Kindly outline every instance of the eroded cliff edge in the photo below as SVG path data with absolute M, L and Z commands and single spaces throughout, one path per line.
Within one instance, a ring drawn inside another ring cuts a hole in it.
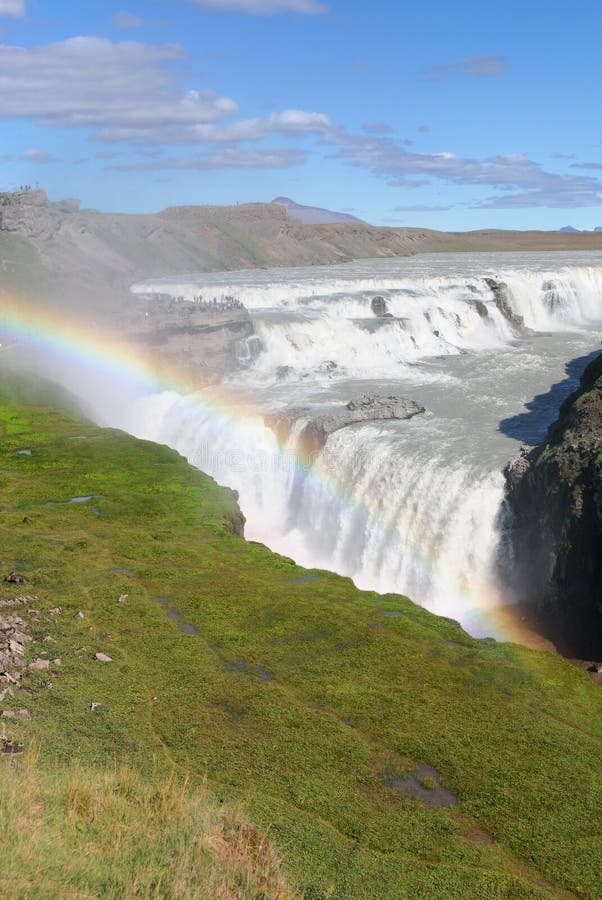
M 565 654 L 587 659 L 602 659 L 602 353 L 584 370 L 579 387 L 562 405 L 558 419 L 550 428 L 544 444 L 514 459 L 506 469 L 507 498 L 512 520 L 509 554 L 513 585 L 521 602 L 535 618 L 539 626 Z

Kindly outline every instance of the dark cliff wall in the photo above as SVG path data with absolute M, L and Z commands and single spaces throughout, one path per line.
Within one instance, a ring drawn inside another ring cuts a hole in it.
M 558 420 L 550 429 L 543 445 L 513 461 L 507 469 L 507 497 L 513 520 L 511 538 L 512 578 L 519 597 L 535 616 L 541 627 L 564 654 L 597 659 L 602 658 L 602 353 L 584 371 L 579 389 L 563 403 Z

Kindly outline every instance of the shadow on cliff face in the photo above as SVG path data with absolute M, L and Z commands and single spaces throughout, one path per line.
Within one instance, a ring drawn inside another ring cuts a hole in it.
M 501 420 L 499 424 L 499 431 L 506 435 L 534 447 L 545 439 L 547 428 L 556 420 L 560 407 L 566 398 L 578 387 L 580 378 L 586 366 L 598 356 L 600 350 L 596 350 L 584 356 L 578 357 L 568 362 L 565 366 L 566 378 L 552 385 L 546 393 L 537 395 L 531 400 L 525 404 L 527 411 Z

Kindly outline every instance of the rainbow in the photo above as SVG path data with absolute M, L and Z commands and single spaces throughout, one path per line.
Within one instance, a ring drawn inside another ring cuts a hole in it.
M 223 428 L 243 427 L 251 438 L 265 436 L 266 431 L 260 412 L 230 393 L 222 386 L 204 390 L 176 366 L 156 366 L 137 349 L 113 333 L 25 299 L 0 291 L 0 349 L 8 352 L 15 343 L 65 360 L 100 379 L 117 380 L 147 394 L 167 391 L 176 392 L 189 408 L 212 418 Z M 462 595 L 457 586 L 450 585 L 450 595 L 456 597 L 466 610 L 474 611 L 480 620 L 479 631 L 507 640 L 542 649 L 543 643 L 511 607 L 501 605 L 488 585 L 475 585 L 471 596 Z M 273 439 L 284 464 L 296 466 L 296 476 L 305 478 L 305 485 L 326 495 L 333 508 L 352 508 L 354 513 L 373 525 L 373 517 L 367 506 L 355 498 L 317 463 L 307 467 L 307 456 L 302 447 L 293 449 Z M 404 552 L 409 553 L 423 570 L 441 575 L 436 560 L 427 556 L 417 547 L 404 546 Z M 390 524 L 379 523 L 393 538 L 396 534 Z M 476 596 L 480 605 L 474 610 Z

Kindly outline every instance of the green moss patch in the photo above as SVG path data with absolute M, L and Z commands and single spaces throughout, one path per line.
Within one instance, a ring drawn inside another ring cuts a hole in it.
M 31 625 L 37 642 L 51 636 L 51 655 L 61 659 L 60 676 L 36 671 L 24 677 L 17 704 L 28 707 L 33 719 L 7 723 L 8 738 L 39 746 L 41 763 L 92 766 L 125 763 L 146 779 L 175 767 L 199 784 L 206 778 L 218 798 L 242 802 L 255 825 L 268 831 L 294 881 L 303 884 L 308 898 L 529 897 L 562 896 L 602 897 L 598 876 L 602 868 L 602 697 L 585 675 L 551 654 L 468 637 L 456 623 L 435 617 L 402 597 L 358 591 L 349 580 L 326 572 L 312 572 L 230 533 L 237 514 L 234 496 L 169 449 L 90 425 L 59 409 L 20 402 L 14 385 L 0 411 L 0 556 L 5 572 L 24 572 L 40 618 Z M 449 791 L 458 804 L 432 808 L 419 793 L 387 786 L 382 773 L 400 781 L 412 774 L 421 792 Z M 16 596 L 16 586 L 0 582 L 0 601 Z M 106 665 L 93 660 L 97 651 L 112 657 Z M 71 498 L 90 496 L 94 502 L 68 503 Z M 182 633 L 181 623 L 192 625 L 195 633 Z

